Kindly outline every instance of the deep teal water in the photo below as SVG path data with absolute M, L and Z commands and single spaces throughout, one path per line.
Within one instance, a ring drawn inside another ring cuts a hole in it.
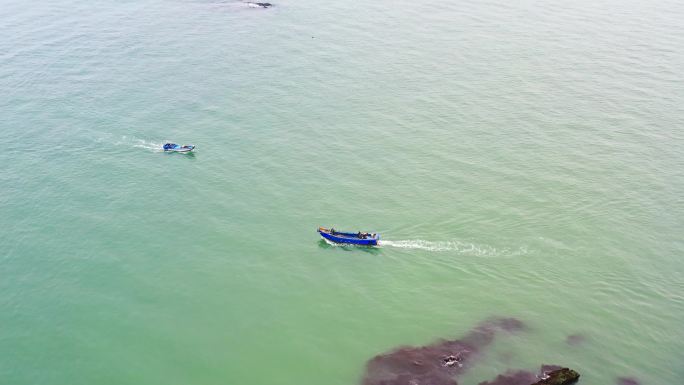
M 233 1 L 192 0 L 86 1 L 67 0 L 38 3 L 0 0 L 0 137 L 5 145 L 0 164 L 0 384 L 311 384 L 357 384 L 368 358 L 397 346 L 458 337 L 482 320 L 496 315 L 517 317 L 528 325 L 526 332 L 500 338 L 458 383 L 477 384 L 511 368 L 535 369 L 543 362 L 572 366 L 582 374 L 581 384 L 614 384 L 617 376 L 631 376 L 648 385 L 676 385 L 684 375 L 684 133 L 684 6 L 679 2 L 600 1 L 377 2 L 283 1 L 270 10 L 249 9 Z M 314 230 L 321 225 L 381 232 L 385 243 L 375 250 L 333 247 L 319 241 Z M 194 155 L 164 154 L 157 149 L 166 140 L 198 145 Z M 568 345 L 564 339 L 573 333 L 585 336 L 582 344 Z

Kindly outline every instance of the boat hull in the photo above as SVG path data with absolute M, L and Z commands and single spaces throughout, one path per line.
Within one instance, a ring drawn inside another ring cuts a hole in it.
M 366 246 L 378 246 L 379 236 L 377 235 L 373 238 L 368 238 L 364 239 L 356 237 L 356 234 L 350 233 L 338 233 L 335 235 L 324 231 L 318 230 L 320 236 L 324 239 L 337 244 L 348 244 Z
M 187 148 L 188 147 L 179 149 L 165 150 L 168 152 L 174 152 L 185 153 L 190 152 L 194 150 L 194 146 L 193 148 Z
M 169 143 L 168 143 L 163 146 L 163 150 L 166 152 L 172 152 L 187 153 L 192 151 L 196 148 L 195 147 L 194 145 L 186 145 L 182 146 L 177 144 Z

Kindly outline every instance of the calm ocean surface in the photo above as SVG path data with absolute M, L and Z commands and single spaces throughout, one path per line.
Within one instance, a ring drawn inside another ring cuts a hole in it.
M 400 345 L 419 345 L 459 336 L 489 316 L 517 317 L 528 325 L 527 331 L 499 338 L 458 383 L 475 385 L 510 368 L 536 369 L 542 362 L 567 365 L 582 373 L 581 385 L 611 385 L 620 376 L 633 377 L 646 385 L 682 384 L 684 376 L 684 4 L 680 1 L 405 1 L 279 1 L 273 9 L 253 9 L 229 0 L 43 1 L 0 0 L 0 217 L 0 385 L 356 385 L 369 358 Z M 386 243 L 378 249 L 335 247 L 321 242 L 314 230 L 320 225 L 380 232 Z M 165 140 L 198 145 L 194 155 L 165 154 L 158 149 Z M 582 343 L 566 344 L 568 335 L 581 335 Z

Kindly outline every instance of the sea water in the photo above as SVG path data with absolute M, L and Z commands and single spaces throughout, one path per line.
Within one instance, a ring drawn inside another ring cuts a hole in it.
M 269 9 L 255 9 L 230 0 L 67 0 L 40 2 L 0 1 L 0 274 L 0 383 L 10 385 L 175 384 L 358 385 L 367 359 L 400 345 L 424 345 L 441 338 L 457 338 L 483 320 L 495 316 L 516 317 L 528 326 L 524 332 L 498 338 L 458 383 L 475 385 L 511 368 L 534 369 L 543 363 L 566 365 L 582 373 L 582 384 L 610 385 L 619 377 L 632 377 L 647 385 L 681 384 L 684 373 L 684 7 L 680 1 L 405 1 L 280 1 Z M 318 239 L 317 226 L 381 233 L 380 248 L 332 247 Z M 159 149 L 167 141 L 198 146 L 194 154 L 167 154 Z

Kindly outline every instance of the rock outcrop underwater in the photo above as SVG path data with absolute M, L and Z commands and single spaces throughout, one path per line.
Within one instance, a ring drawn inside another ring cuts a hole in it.
M 362 385 L 458 385 L 457 378 L 473 364 L 484 348 L 491 344 L 497 334 L 503 332 L 516 332 L 526 328 L 521 321 L 513 318 L 497 318 L 482 322 L 460 339 L 438 341 L 428 345 L 415 347 L 411 346 L 399 347 L 389 352 L 378 355 L 368 361 L 365 374 L 362 380 Z M 507 372 L 490 381 L 482 382 L 478 385 L 569 385 L 580 377 L 575 371 L 557 366 L 543 365 L 539 373 L 521 370 Z

